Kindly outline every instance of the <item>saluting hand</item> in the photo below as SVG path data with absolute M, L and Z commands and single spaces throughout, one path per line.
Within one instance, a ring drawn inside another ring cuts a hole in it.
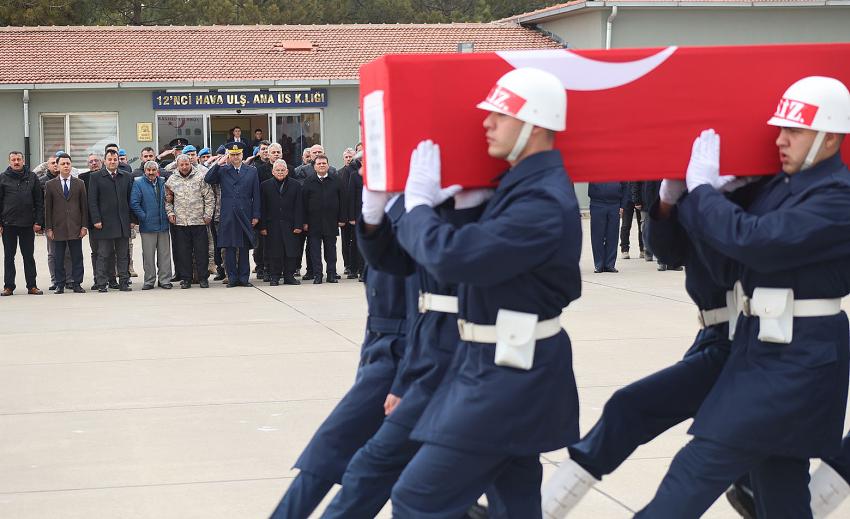
M 102 223 L 103 222 L 98 222 L 94 224 L 94 227 L 99 230 L 101 230 L 103 226 Z

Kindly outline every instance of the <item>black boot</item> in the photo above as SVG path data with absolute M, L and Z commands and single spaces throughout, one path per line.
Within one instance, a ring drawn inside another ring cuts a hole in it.
M 300 281 L 294 278 L 294 276 L 285 276 L 283 282 L 284 285 L 300 285 L 301 283 Z
M 216 268 L 216 274 L 213 280 L 218 281 L 223 280 L 226 276 L 225 270 L 224 268 L 220 266 Z

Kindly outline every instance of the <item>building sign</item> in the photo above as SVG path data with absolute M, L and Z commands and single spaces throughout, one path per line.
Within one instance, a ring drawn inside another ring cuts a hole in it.
M 153 110 L 219 109 L 293 108 L 316 107 L 326 107 L 328 103 L 328 96 L 327 89 L 317 89 L 286 91 L 269 91 L 263 90 L 235 92 L 166 92 L 160 91 L 152 93 Z
M 153 124 L 150 122 L 142 122 L 137 124 L 137 142 L 149 142 L 153 141 Z

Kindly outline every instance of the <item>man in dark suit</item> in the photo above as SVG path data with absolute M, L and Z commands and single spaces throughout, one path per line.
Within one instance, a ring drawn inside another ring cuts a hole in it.
M 307 224 L 305 228 L 310 238 L 309 244 L 310 262 L 314 269 L 314 284 L 322 284 L 321 264 L 321 248 L 324 248 L 324 255 L 326 266 L 327 279 L 329 283 L 337 283 L 336 272 L 336 238 L 345 221 L 342 212 L 343 206 L 343 192 L 338 175 L 329 175 L 328 158 L 324 155 L 320 155 L 314 158 L 314 166 L 316 174 L 306 179 L 303 188 L 303 193 Z
M 363 203 L 362 198 L 363 182 L 361 166 L 362 166 L 362 152 L 359 152 L 347 166 L 350 170 L 348 185 L 348 195 L 347 213 L 348 227 L 354 229 L 356 225 L 356 220 L 360 217 Z M 358 245 L 356 232 L 353 235 L 351 245 L 351 253 L 352 269 L 348 277 L 350 279 L 358 278 L 362 283 L 364 279 L 363 275 L 365 266 L 364 258 L 361 253 Z
M 257 170 L 252 166 L 242 163 L 243 144 L 239 142 L 231 142 L 226 146 L 227 152 L 217 163 L 210 168 L 205 177 L 207 183 L 220 185 L 221 200 L 220 209 L 220 221 L 217 246 L 226 249 L 225 260 L 228 282 L 227 287 L 249 286 L 250 264 L 249 250 L 257 245 L 253 229 L 261 218 L 259 185 Z
M 82 286 L 84 272 L 82 246 L 82 240 L 88 232 L 88 202 L 84 181 L 71 176 L 72 162 L 68 154 L 63 153 L 57 156 L 59 175 L 45 183 L 45 227 L 48 238 L 53 241 L 55 249 L 54 260 L 54 268 L 56 276 L 55 294 L 64 294 L 66 279 L 64 256 L 66 248 L 70 251 L 73 283 L 72 289 L 76 293 L 84 293 Z
M 267 266 L 271 286 L 277 286 L 282 275 L 285 285 L 301 285 L 293 276 L 297 263 L 297 256 L 300 252 L 300 240 L 299 235 L 303 233 L 303 222 L 304 216 L 301 184 L 288 177 L 288 169 L 285 161 L 279 158 L 273 165 L 273 178 L 261 183 L 262 215 L 260 226 L 260 234 L 266 238 L 266 250 L 269 262 Z
M 94 239 L 98 240 L 98 257 L 95 281 L 99 292 L 107 292 L 107 279 L 112 270 L 111 266 L 116 264 L 119 281 L 117 288 L 122 291 L 131 291 L 129 284 L 129 246 L 131 215 L 129 204 L 133 179 L 132 174 L 121 171 L 118 167 L 118 151 L 110 149 L 105 153 L 103 169 L 92 174 L 89 179 L 89 213 L 93 226 L 92 234 Z

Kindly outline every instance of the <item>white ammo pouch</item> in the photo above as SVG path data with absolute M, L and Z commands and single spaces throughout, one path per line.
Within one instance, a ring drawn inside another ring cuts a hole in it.
M 561 329 L 559 316 L 539 323 L 538 315 L 502 309 L 497 312 L 496 325 L 479 325 L 458 319 L 460 337 L 463 341 L 496 344 L 495 359 L 496 365 L 526 370 L 530 370 L 533 365 L 536 341 L 551 337 L 559 333 Z
M 754 316 L 759 317 L 759 341 L 783 344 L 789 344 L 793 338 L 793 317 L 813 317 L 837 315 L 841 310 L 841 299 L 794 299 L 793 289 L 756 287 L 751 298 L 744 296 L 739 301 L 742 313 L 747 316 Z
M 456 314 L 458 311 L 458 298 L 454 296 L 441 295 L 424 292 L 419 292 L 418 307 L 420 313 L 425 313 L 429 311 L 433 311 L 445 313 L 452 313 Z

